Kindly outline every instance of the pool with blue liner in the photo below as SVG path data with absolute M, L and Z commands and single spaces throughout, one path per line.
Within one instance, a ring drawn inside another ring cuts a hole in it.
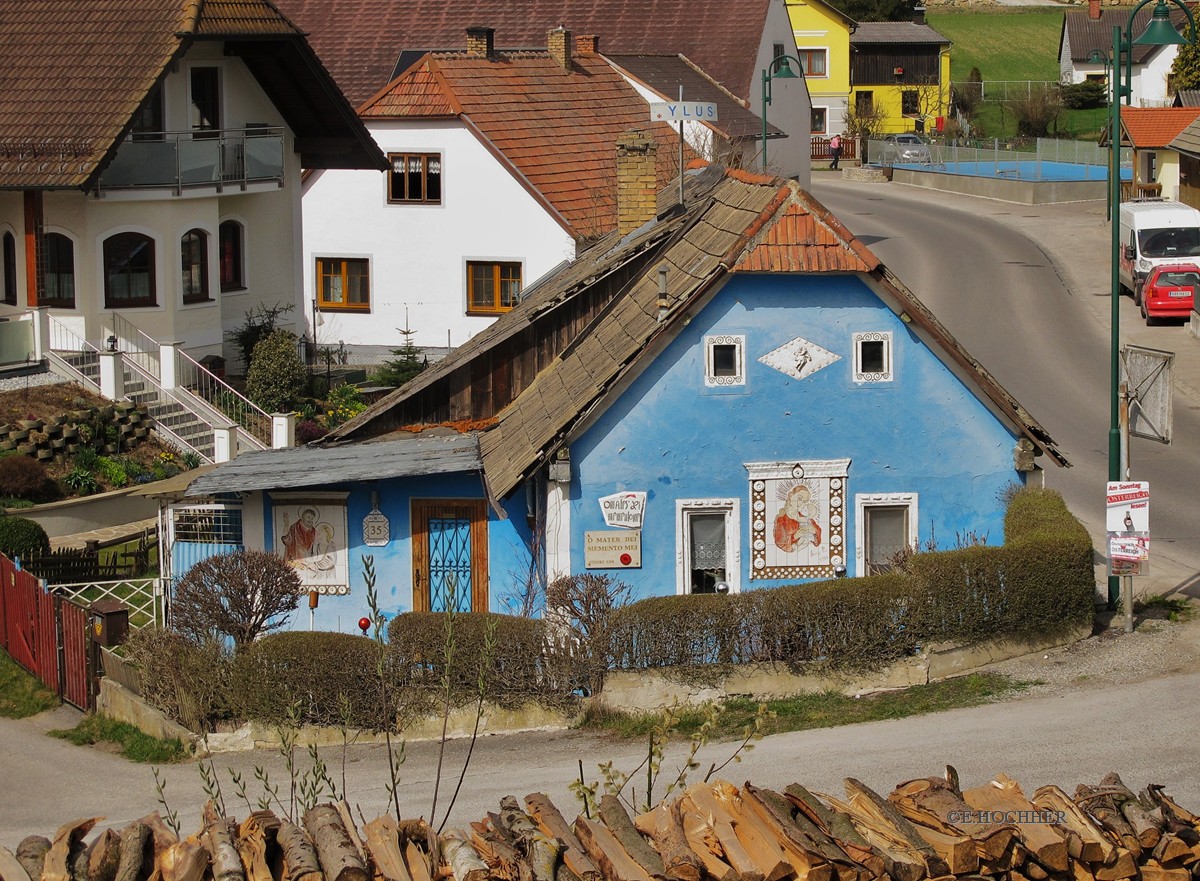
M 892 168 L 932 173 L 984 178 L 1036 181 L 1107 181 L 1107 166 L 1047 160 L 1002 160 L 997 161 L 953 161 L 942 163 L 894 163 Z M 1121 180 L 1128 181 L 1132 179 L 1131 169 L 1124 166 L 1121 170 Z

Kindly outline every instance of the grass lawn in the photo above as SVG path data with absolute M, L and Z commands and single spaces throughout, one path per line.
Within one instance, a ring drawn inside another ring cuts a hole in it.
M 1064 13 L 1062 9 L 1010 11 L 1002 6 L 996 10 L 956 13 L 927 13 L 927 22 L 952 42 L 951 57 L 951 80 L 965 82 L 972 68 L 978 67 L 985 82 L 991 80 L 1015 81 L 1020 80 L 1055 81 L 1059 80 L 1058 49 Z
M 767 701 L 767 708 L 775 715 L 764 725 L 763 734 L 769 734 L 838 726 L 862 722 L 900 718 L 962 707 L 975 706 L 1017 693 L 1036 683 L 1016 680 L 996 673 L 982 673 L 860 698 L 848 697 L 836 692 L 802 695 L 784 700 Z M 611 733 L 623 737 L 646 737 L 661 718 L 656 714 L 627 714 L 610 711 L 591 711 L 580 726 L 586 729 Z M 753 722 L 759 703 L 746 699 L 732 699 L 723 704 L 711 735 L 713 739 L 740 737 L 745 727 Z M 681 712 L 677 734 L 687 736 L 699 729 L 706 719 L 701 709 L 686 709 Z
M 102 715 L 94 714 L 86 717 L 75 728 L 54 730 L 47 732 L 52 736 L 60 738 L 80 746 L 109 743 L 119 746 L 122 755 L 134 762 L 159 764 L 183 761 L 188 757 L 187 750 L 178 739 L 164 740 L 153 737 L 126 723 L 117 721 Z
M 0 650 L 0 717 L 11 718 L 23 718 L 34 715 L 57 706 L 59 702 L 56 696 L 36 677 L 26 671 L 4 652 Z

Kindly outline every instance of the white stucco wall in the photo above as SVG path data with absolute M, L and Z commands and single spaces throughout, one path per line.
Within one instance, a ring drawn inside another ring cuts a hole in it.
M 219 66 L 224 128 L 241 128 L 249 122 L 284 128 L 284 186 L 256 183 L 243 192 L 238 186 L 184 190 L 180 196 L 166 190 L 102 191 L 99 198 L 75 191 L 47 192 L 44 197 L 44 225 L 47 232 L 63 233 L 74 242 L 75 309 L 52 308 L 51 313 L 82 337 L 100 345 L 112 330 L 111 311 L 104 307 L 103 241 L 117 232 L 136 231 L 154 240 L 157 305 L 119 309 L 121 315 L 157 341 L 180 340 L 194 358 L 223 351 L 223 332 L 241 323 L 245 312 L 260 305 L 290 304 L 294 307 L 282 323 L 298 331 L 302 322 L 300 223 L 300 161 L 293 148 L 293 137 L 269 99 L 240 60 L 224 57 L 221 45 L 203 45 L 193 48 L 164 82 L 164 128 L 169 131 L 189 130 L 188 83 L 192 66 Z M 183 304 L 180 238 L 194 227 L 207 232 L 209 302 Z M 244 291 L 221 293 L 218 260 L 218 227 L 227 218 L 243 225 Z M 24 309 L 26 291 L 23 204 L 20 192 L 0 194 L 0 231 L 13 230 L 16 240 L 19 299 L 17 308 L 0 306 L 0 314 Z
M 325 170 L 310 177 L 303 196 L 304 232 L 304 290 L 309 301 L 316 293 L 316 259 L 321 256 L 370 258 L 371 310 L 365 313 L 323 311 L 317 339 L 324 344 L 401 346 L 404 340 L 396 329 L 408 327 L 415 332 L 411 340 L 416 346 L 458 346 L 494 321 L 496 316 L 467 316 L 466 264 L 468 260 L 521 261 L 524 287 L 575 253 L 573 238 L 460 121 L 433 122 L 378 122 L 367 126 L 383 152 L 439 153 L 442 157 L 443 188 L 441 205 L 388 204 L 386 174 L 372 171 Z
M 1159 48 L 1150 55 L 1140 71 L 1135 68 L 1131 101 L 1132 106 L 1153 107 L 1168 106 L 1167 93 L 1167 79 L 1178 50 L 1177 46 L 1172 45 Z
M 811 185 L 811 103 L 806 81 L 801 77 L 794 79 L 776 79 L 772 81 L 772 103 L 767 111 L 767 120 L 788 133 L 788 138 L 767 141 L 767 170 L 795 178 L 805 189 Z M 774 60 L 774 43 L 783 43 L 787 55 L 796 56 L 795 38 L 784 0 L 772 0 L 769 7 L 766 24 L 755 65 L 755 79 L 749 92 L 750 108 L 757 114 L 761 113 L 762 103 L 761 73 Z

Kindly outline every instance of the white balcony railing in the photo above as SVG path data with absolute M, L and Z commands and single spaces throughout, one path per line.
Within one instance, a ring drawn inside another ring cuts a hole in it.
M 160 188 L 180 192 L 184 189 L 208 187 L 244 186 L 251 183 L 282 183 L 284 174 L 284 137 L 282 128 L 254 128 L 187 132 L 139 133 L 126 140 L 100 179 L 100 189 Z

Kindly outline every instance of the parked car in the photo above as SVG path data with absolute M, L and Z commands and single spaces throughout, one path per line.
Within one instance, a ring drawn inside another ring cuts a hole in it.
M 884 137 L 880 159 L 884 164 L 907 163 L 932 164 L 930 145 L 916 133 L 903 133 L 901 134 L 889 134 Z
M 1188 318 L 1193 308 L 1195 293 L 1200 284 L 1200 266 L 1188 263 L 1158 265 L 1153 268 L 1141 290 L 1141 313 L 1147 324 L 1151 325 L 1161 318 Z

